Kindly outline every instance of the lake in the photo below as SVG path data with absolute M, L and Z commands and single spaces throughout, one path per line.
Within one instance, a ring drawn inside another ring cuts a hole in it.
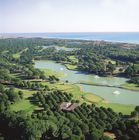
M 117 77 L 99 77 L 95 75 L 91 74 L 84 73 L 79 71 L 75 71 L 69 70 L 63 65 L 59 63 L 57 63 L 53 61 L 45 61 L 41 60 L 39 61 L 35 61 L 35 67 L 38 68 L 45 68 L 50 69 L 57 72 L 63 72 L 64 76 L 60 77 L 60 80 L 64 80 L 63 81 L 67 80 L 71 83 L 87 82 L 91 82 L 99 84 L 114 86 L 119 86 L 122 84 L 127 83 L 125 82 L 129 79 Z M 139 105 L 139 92 L 122 89 L 113 87 L 100 86 L 96 86 L 81 84 L 76 84 L 81 87 L 84 92 L 88 92 L 93 93 L 103 98 L 107 101 L 113 103 L 128 104 Z M 117 91 L 121 93 L 118 95 L 114 95 L 113 92 L 114 92 Z
M 54 47 L 57 51 L 61 50 L 66 51 L 70 51 L 77 50 L 77 48 L 72 48 L 62 47 L 61 45 L 61 47 L 54 45 L 50 45 L 48 46 L 42 46 L 44 49 Z

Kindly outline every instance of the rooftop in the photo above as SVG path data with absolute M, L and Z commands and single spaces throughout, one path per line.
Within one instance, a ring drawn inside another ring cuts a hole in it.
M 76 103 L 64 102 L 60 104 L 60 109 L 63 110 L 71 111 L 78 107 L 80 105 Z

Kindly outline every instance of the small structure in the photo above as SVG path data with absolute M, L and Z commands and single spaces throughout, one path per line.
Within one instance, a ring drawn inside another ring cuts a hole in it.
M 113 94 L 118 95 L 121 93 L 118 91 L 114 91 Z
M 95 77 L 96 79 L 101 78 L 97 75 L 95 75 Z
M 112 139 L 112 140 L 116 140 L 116 135 L 114 133 L 108 132 L 104 132 L 104 135 Z
M 78 107 L 80 105 L 76 103 L 64 102 L 60 104 L 60 109 L 62 110 L 71 111 Z

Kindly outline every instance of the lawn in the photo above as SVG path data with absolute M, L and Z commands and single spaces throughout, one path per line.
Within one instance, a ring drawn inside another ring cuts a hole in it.
M 63 61 L 63 65 L 64 65 L 68 68 L 66 69 L 73 70 L 77 70 L 77 67 L 76 62 L 77 64 L 78 60 L 74 55 L 72 55 L 68 57 L 72 62 L 66 62 L 68 63 L 64 62 Z M 75 63 L 75 64 L 74 64 L 74 63 Z
M 28 50 L 27 49 L 27 48 L 17 53 L 13 54 L 13 57 L 17 59 L 18 58 L 20 57 L 21 53 L 22 53 Z
M 94 103 L 99 106 L 102 106 L 107 108 L 109 107 L 113 109 L 114 111 L 118 112 L 122 112 L 124 114 L 129 114 L 134 110 L 135 106 L 131 105 L 126 105 L 113 103 L 109 103 L 103 100 L 104 99 L 94 94 L 90 93 L 86 93 L 82 91 L 80 87 L 74 84 L 67 83 L 61 82 L 57 82 L 52 84 L 49 82 L 42 81 L 41 83 L 44 85 L 47 85 L 50 89 L 54 90 L 56 89 L 61 90 L 66 92 L 71 93 L 73 94 L 73 98 L 80 101 L 80 103 L 87 102 L 85 103 L 91 104 L 89 103 Z M 34 112 L 33 111 L 37 106 L 34 105 L 29 102 L 28 97 L 30 97 L 37 91 L 25 90 L 24 90 L 16 88 L 16 91 L 20 91 L 19 90 L 23 91 L 24 95 L 24 99 L 23 99 L 16 103 L 12 105 L 11 106 L 11 110 L 17 111 L 22 110 L 23 110 L 28 113 Z
M 133 105 L 126 105 L 114 103 L 108 103 L 103 101 L 103 102 L 98 103 L 98 106 L 102 106 L 107 108 L 111 108 L 116 112 L 122 112 L 123 114 L 127 114 L 128 115 L 134 110 L 135 106 Z
M 31 97 L 35 92 L 36 94 L 36 91 L 34 90 L 29 90 L 17 88 L 15 88 L 15 91 L 18 91 L 16 92 L 21 91 L 24 93 L 23 96 L 25 98 Z
M 27 114 L 31 114 L 36 107 L 35 105 L 31 104 L 29 100 L 27 99 L 23 99 L 10 106 L 10 109 L 13 111 L 21 111 L 21 110 L 26 112 Z
M 18 53 L 13 54 L 14 59 L 15 58 L 19 58 L 21 54 L 20 52 Z
M 51 83 L 47 81 L 43 81 L 36 79 L 35 80 L 31 80 L 32 82 L 35 81 L 41 82 L 43 85 L 47 85 L 50 89 L 54 90 L 56 89 L 61 90 L 66 92 L 71 93 L 73 94 L 73 98 L 80 101 L 80 103 L 87 102 L 85 103 L 91 104 L 89 103 L 94 103 L 99 106 L 102 106 L 107 108 L 109 107 L 113 109 L 114 111 L 118 112 L 122 112 L 124 114 L 130 114 L 130 112 L 134 110 L 135 106 L 131 105 L 126 105 L 113 103 L 109 103 L 107 102 L 102 98 L 94 94 L 90 93 L 86 93 L 82 91 L 81 87 L 77 86 L 77 85 L 60 81 L 59 82 Z M 23 89 L 15 88 L 16 91 L 20 91 L 19 90 L 23 91 L 24 94 L 23 95 L 24 98 L 18 102 L 12 105 L 11 106 L 11 110 L 17 111 L 22 110 L 23 110 L 28 113 L 34 112 L 32 111 L 38 106 L 32 105 L 28 98 L 32 96 L 37 91 L 27 90 Z M 45 69 L 40 69 L 43 70 L 45 72 L 46 76 L 53 75 L 59 77 L 63 75 L 64 74 L 60 72 L 56 72 L 51 70 Z M 12 75 L 15 76 L 17 75 Z
M 40 68 L 40 70 L 44 71 L 44 72 L 47 77 L 51 75 L 53 75 L 57 77 L 65 76 L 64 75 L 64 73 L 62 72 L 56 72 L 49 69 L 44 68 Z
M 131 83 L 126 83 L 122 85 L 121 86 L 126 89 L 131 90 L 139 91 L 139 86 L 137 84 Z
M 18 111 L 22 110 L 29 114 L 33 112 L 36 107 L 36 106 L 32 104 L 28 98 L 30 97 L 35 93 L 37 92 L 35 91 L 29 90 L 25 90 L 17 88 L 15 88 L 15 91 L 18 91 L 16 92 L 21 91 L 25 94 L 23 94 L 23 99 L 19 101 L 14 104 L 11 105 L 10 108 L 12 111 Z
M 67 69 L 72 70 L 77 70 L 77 66 L 76 65 L 68 64 L 63 64 L 65 65 Z
M 102 106 L 107 108 L 109 107 L 113 109 L 114 111 L 118 112 L 122 112 L 124 114 L 129 114 L 134 110 L 135 106 L 133 105 L 126 105 L 113 103 L 109 103 L 104 100 L 100 97 L 92 93 L 86 93 L 82 91 L 81 87 L 78 86 L 74 84 L 61 82 L 57 82 L 53 84 L 52 84 L 48 82 L 41 82 L 45 85 L 48 85 L 50 89 L 57 89 L 71 93 L 72 93 L 74 98 L 78 100 L 82 103 L 85 102 L 90 104 L 91 103 L 95 102 L 98 106 Z
M 68 58 L 74 62 L 78 62 L 78 59 L 73 55 L 69 56 Z
M 42 84 L 45 85 L 47 85 L 49 88 L 53 90 L 54 88 L 54 90 L 56 89 L 70 93 L 72 93 L 74 98 L 75 99 L 80 101 L 81 103 L 84 102 L 90 103 L 91 102 L 97 102 L 101 100 L 102 100 L 102 98 L 96 95 L 95 94 L 82 92 L 80 87 L 74 84 L 61 82 L 57 82 L 52 84 L 48 82 L 44 82 L 43 80 Z
M 86 93 L 83 95 L 83 99 L 88 102 L 93 103 L 97 103 L 103 101 L 103 98 L 100 97 L 94 94 L 90 93 Z

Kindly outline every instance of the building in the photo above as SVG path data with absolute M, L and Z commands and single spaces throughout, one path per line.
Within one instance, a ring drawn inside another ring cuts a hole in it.
M 62 110 L 71 111 L 78 107 L 80 105 L 76 103 L 64 102 L 60 104 L 60 109 Z

